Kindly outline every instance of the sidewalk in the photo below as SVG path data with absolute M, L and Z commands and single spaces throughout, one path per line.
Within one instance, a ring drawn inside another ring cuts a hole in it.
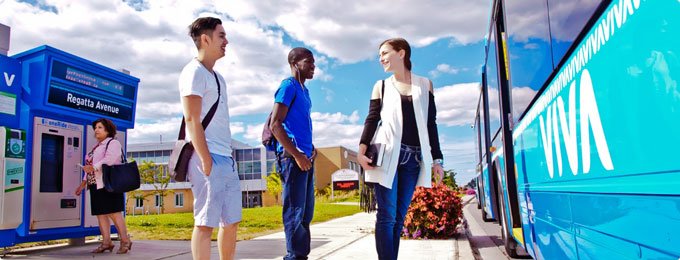
M 312 237 L 310 259 L 377 259 L 373 233 L 373 228 L 375 221 L 375 214 L 359 213 L 354 215 L 336 219 L 327 222 L 315 224 L 311 226 Z M 130 253 L 124 256 L 116 255 L 117 243 L 113 254 L 109 253 L 93 255 L 88 252 L 97 246 L 92 243 L 85 246 L 75 247 L 63 247 L 41 250 L 22 251 L 16 252 L 0 259 L 89 259 L 93 258 L 104 259 L 160 259 L 191 259 L 190 246 L 190 241 L 134 241 L 134 245 Z M 466 236 L 463 234 L 457 238 L 448 240 L 401 240 L 399 259 L 474 259 L 472 250 Z M 281 259 L 286 252 L 284 232 L 280 232 L 248 240 L 237 242 L 236 259 Z M 211 259 L 218 259 L 217 244 L 213 243 Z M 462 200 L 466 203 L 475 197 L 467 196 Z

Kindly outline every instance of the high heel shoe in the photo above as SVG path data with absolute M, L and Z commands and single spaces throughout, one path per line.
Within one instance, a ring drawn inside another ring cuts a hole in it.
M 103 243 L 101 243 L 97 248 L 91 251 L 91 253 L 93 253 L 97 254 L 102 253 L 108 250 L 110 253 L 114 249 L 114 245 L 113 244 L 109 244 L 107 245 Z
M 117 252 L 117 254 L 124 254 L 128 253 L 131 249 L 132 245 L 132 241 L 126 242 L 121 241 L 119 249 Z

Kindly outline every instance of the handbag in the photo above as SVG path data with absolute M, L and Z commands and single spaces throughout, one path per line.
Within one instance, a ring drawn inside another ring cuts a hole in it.
M 186 135 L 185 130 L 186 122 L 183 116 L 177 140 L 170 155 L 168 166 L 172 179 L 178 182 L 183 182 L 187 181 L 187 177 L 189 162 L 195 150 L 192 143 L 184 139 Z M 207 128 L 216 111 L 219 101 L 221 95 L 220 90 L 220 84 L 215 72 L 213 72 L 217 83 L 218 97 L 216 101 L 212 106 L 202 121 L 203 130 L 207 129 Z
M 382 143 L 376 142 L 375 141 L 380 129 L 382 123 L 381 121 L 373 136 L 373 140 L 367 148 L 365 154 L 371 161 L 369 165 L 374 167 L 378 167 L 382 166 L 383 158 L 385 151 L 386 145 Z M 382 109 L 382 105 L 384 97 L 385 86 L 385 82 L 386 81 L 382 80 L 381 99 L 381 111 Z
M 110 165 L 102 164 L 102 179 L 104 184 L 104 188 L 109 192 L 116 193 L 123 193 L 135 190 L 140 187 L 141 181 L 139 170 L 136 161 L 128 162 L 124 153 L 121 148 L 122 164 Z M 106 149 L 108 149 L 108 145 L 114 139 L 110 139 L 107 143 Z

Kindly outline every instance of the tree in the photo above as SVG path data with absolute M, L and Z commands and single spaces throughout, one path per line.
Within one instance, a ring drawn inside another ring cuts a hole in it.
M 442 183 L 451 188 L 452 189 L 456 190 L 459 188 L 458 187 L 455 181 L 455 175 L 457 175 L 457 174 L 453 169 L 449 169 L 444 171 L 444 177 L 442 181 Z
M 267 192 L 271 193 L 274 197 L 276 201 L 277 205 L 279 202 L 279 196 L 283 190 L 282 181 L 280 174 L 276 171 L 275 167 L 274 166 L 270 174 L 266 177 L 267 185 Z
M 469 188 L 476 189 L 477 187 L 477 181 L 474 177 L 467 185 Z
M 149 184 L 153 186 L 154 190 L 153 194 L 160 196 L 160 213 L 163 213 L 164 209 L 164 197 L 172 191 L 167 189 L 169 185 L 171 178 L 169 174 L 164 174 L 163 168 L 161 165 L 157 165 L 152 161 L 143 161 L 139 167 L 141 180 L 145 184 Z

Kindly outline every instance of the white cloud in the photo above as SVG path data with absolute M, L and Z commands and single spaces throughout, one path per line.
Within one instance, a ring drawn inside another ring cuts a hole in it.
M 600 3 L 602 1 L 596 0 L 574 0 L 570 1 L 552 1 L 549 6 L 550 10 L 549 16 L 550 22 L 550 30 L 548 27 L 548 6 L 536 4 L 530 1 L 511 1 L 506 6 L 507 28 L 509 36 L 520 42 L 526 42 L 530 38 L 541 39 L 547 41 L 550 34 L 558 40 L 573 40 L 581 30 L 587 19 L 582 19 L 590 16 Z
M 244 135 L 245 140 L 253 143 L 258 144 L 261 142 L 261 136 L 264 125 L 264 123 L 253 125 L 248 125 Z
M 327 72 L 334 61 L 349 63 L 375 57 L 378 43 L 390 37 L 405 37 L 415 47 L 422 47 L 440 38 L 450 38 L 459 45 L 481 40 L 486 24 L 488 1 L 427 1 L 423 3 L 408 1 L 361 1 L 351 2 L 299 0 L 267 1 L 153 1 L 135 2 L 96 0 L 91 1 L 53 0 L 38 1 L 40 6 L 14 0 L 1 0 L 0 5 L 0 22 L 12 28 L 10 55 L 46 44 L 114 69 L 124 68 L 140 79 L 136 129 L 130 131 L 130 141 L 156 140 L 159 135 L 175 137 L 181 116 L 177 79 L 182 68 L 196 53 L 195 47 L 187 35 L 187 27 L 199 14 L 221 17 L 229 40 L 226 57 L 217 62 L 215 69 L 224 76 L 228 86 L 230 112 L 232 116 L 257 114 L 267 112 L 272 108 L 272 95 L 282 79 L 288 76 L 287 54 L 291 47 L 285 43 L 283 30 L 294 39 L 312 47 L 318 52 L 316 78 L 321 81 L 331 81 L 334 77 Z M 355 147 L 362 128 L 356 111 L 350 115 L 316 113 L 315 132 L 319 133 L 318 143 L 331 145 L 337 141 L 351 148 Z M 249 139 L 258 140 L 261 128 L 256 125 L 235 124 L 233 130 Z M 451 124 L 453 116 L 443 116 Z M 326 93 L 331 99 L 334 93 Z
M 576 0 L 574 1 L 555 1 L 549 5 L 550 11 L 551 32 L 553 37 L 559 40 L 573 40 L 578 35 L 589 18 L 596 9 L 601 1 L 597 0 Z
M 350 115 L 346 115 L 339 112 L 335 113 L 323 113 L 313 112 L 312 115 L 314 144 L 318 147 L 339 146 L 343 146 L 352 150 L 357 150 L 359 140 L 363 130 L 363 123 L 359 124 L 360 117 L 355 109 Z
M 129 143 L 151 142 L 162 139 L 163 141 L 172 140 L 176 140 L 180 124 L 181 124 L 181 117 L 175 117 L 144 123 L 136 122 L 135 128 L 127 131 L 128 144 Z
M 513 116 L 518 117 L 522 111 L 523 112 L 535 96 L 537 91 L 532 89 L 528 87 L 514 87 L 512 90 L 512 96 Z M 518 118 L 513 119 L 516 121 Z
M 435 88 L 435 102 L 437 110 L 437 123 L 441 125 L 450 126 L 456 126 L 469 125 L 473 123 L 475 117 L 476 109 L 480 93 L 480 83 L 462 83 L 439 88 Z
M 338 112 L 334 113 L 325 113 L 313 112 L 311 116 L 313 125 L 313 144 L 318 147 L 341 146 L 354 150 L 358 148 L 359 139 L 363 130 L 363 122 L 359 123 L 363 119 L 359 117 L 358 111 L 354 111 L 349 115 Z M 236 130 L 243 134 L 243 141 L 252 145 L 258 145 L 260 142 L 261 135 L 264 124 L 250 124 L 246 125 L 241 122 L 232 122 L 232 134 L 238 134 L 233 131 Z
M 198 15 L 214 8 L 208 0 L 203 3 L 178 1 L 174 2 L 156 1 L 145 2 L 142 7 L 134 5 L 139 11 L 123 2 L 111 1 L 46 1 L 42 8 L 13 0 L 0 1 L 0 22 L 12 28 L 10 55 L 46 44 L 114 69 L 127 68 L 133 76 L 140 78 L 136 118 L 138 122 L 165 122 L 181 115 L 177 79 L 182 68 L 197 52 L 187 33 L 187 27 Z M 232 21 L 223 14 L 213 12 L 213 16 L 222 18 L 230 43 L 227 48 L 227 56 L 217 63 L 215 69 L 223 75 L 228 85 L 230 115 L 244 115 L 268 111 L 271 107 L 273 93 L 283 79 L 288 75 L 287 54 L 290 47 L 283 44 L 283 32 L 261 26 L 257 21 Z M 138 129 L 131 135 L 131 141 L 146 139 L 149 129 L 166 130 L 166 128 L 155 128 L 151 125 L 137 123 L 137 127 L 143 127 L 147 129 Z M 44 5 L 49 5 L 56 12 L 46 11 Z M 180 125 L 166 125 L 176 131 Z M 327 79 L 332 77 L 319 73 Z
M 539 45 L 534 43 L 528 43 L 524 45 L 524 49 L 538 49 L 539 47 Z
M 339 112 L 333 113 L 324 113 L 314 112 L 310 115 L 313 121 L 317 121 L 333 123 L 345 123 L 345 122 L 353 124 L 357 123 L 360 119 L 357 111 L 355 110 L 350 115 L 346 115 Z
M 454 75 L 460 72 L 462 70 L 455 68 L 452 67 L 448 64 L 440 64 L 438 65 L 437 65 L 436 69 L 429 72 L 429 75 L 434 78 L 435 78 L 443 74 L 454 74 Z
M 243 122 L 230 122 L 230 131 L 232 135 L 235 135 L 240 134 L 245 132 L 246 128 L 246 127 Z
M 320 0 L 276 1 L 276 5 L 269 1 L 252 1 L 240 0 L 226 2 L 219 6 L 219 10 L 224 10 L 237 20 L 256 19 L 264 23 L 281 27 L 293 37 L 342 62 L 350 63 L 375 57 L 379 43 L 387 38 L 403 37 L 417 47 L 428 45 L 438 39 L 449 37 L 462 45 L 482 40 L 484 34 L 488 16 L 489 2 L 484 0 L 462 1 L 432 1 L 418 2 L 402 0 L 398 1 L 379 0 L 375 1 L 342 1 Z
M 449 126 L 468 126 L 474 123 L 475 114 L 480 95 L 480 83 L 464 83 L 435 89 L 435 102 L 437 106 L 437 123 Z M 512 103 L 514 116 L 518 117 L 520 112 L 526 108 L 536 94 L 536 91 L 528 87 L 514 87 L 512 90 Z M 492 87 L 488 92 L 489 117 L 492 127 L 500 127 L 500 114 L 498 89 Z

